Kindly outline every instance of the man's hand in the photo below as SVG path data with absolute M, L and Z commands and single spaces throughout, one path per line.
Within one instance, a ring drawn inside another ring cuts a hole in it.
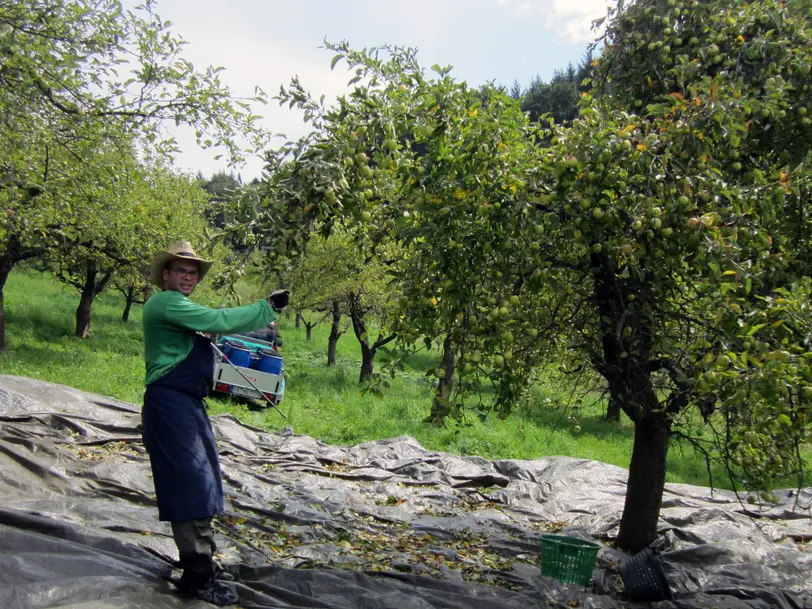
M 273 309 L 278 313 L 288 305 L 289 299 L 290 291 L 286 289 L 273 291 L 268 297 Z

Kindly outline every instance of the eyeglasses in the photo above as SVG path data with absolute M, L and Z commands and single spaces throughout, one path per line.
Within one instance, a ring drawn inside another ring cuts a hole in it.
M 192 270 L 181 268 L 170 268 L 169 271 L 175 272 L 178 276 L 182 278 L 197 279 L 199 275 L 198 269 L 190 269 Z

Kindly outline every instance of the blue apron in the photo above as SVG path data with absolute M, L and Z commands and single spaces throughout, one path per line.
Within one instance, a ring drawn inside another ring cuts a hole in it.
M 161 521 L 179 522 L 207 518 L 223 511 L 224 507 L 221 473 L 216 444 L 211 425 L 203 400 L 209 393 L 214 372 L 214 359 L 210 340 L 197 334 L 193 348 L 188 357 L 168 373 L 147 386 L 142 413 L 142 421 L 145 446 L 149 454 Z

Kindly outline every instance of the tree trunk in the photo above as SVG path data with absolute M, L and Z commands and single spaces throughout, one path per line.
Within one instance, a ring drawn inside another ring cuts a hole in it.
M 622 550 L 637 553 L 657 538 L 657 527 L 664 488 L 670 426 L 668 416 L 652 383 L 651 340 L 651 313 L 646 295 L 640 293 L 640 287 L 622 283 L 617 280 L 612 262 L 604 251 L 590 255 L 592 266 L 601 270 L 595 277 L 595 301 L 601 318 L 601 344 L 603 361 L 599 371 L 608 382 L 611 399 L 635 424 L 635 433 L 624 507 L 616 544 Z M 628 290 L 637 291 L 637 306 L 633 312 L 626 308 Z M 632 334 L 626 337 L 621 328 L 632 328 Z
M 90 336 L 92 306 L 95 297 L 102 292 L 113 276 L 113 271 L 107 271 L 100 277 L 95 261 L 88 261 L 85 280 L 81 290 L 80 302 L 76 312 L 76 324 L 75 335 L 80 338 L 86 338 Z
M 298 329 L 301 327 L 302 317 L 302 315 L 300 311 L 296 311 L 295 318 L 295 328 Z
M 374 369 L 374 351 L 370 348 L 364 316 L 365 312 L 362 307 L 360 294 L 350 293 L 348 298 L 349 304 L 349 311 L 355 336 L 359 341 L 361 348 L 362 361 L 359 382 L 364 383 L 372 376 Z
M 130 313 L 132 305 L 135 300 L 135 287 L 130 285 L 127 289 L 125 296 L 126 300 L 125 308 L 122 317 L 122 322 L 128 322 Z
M 318 324 L 313 324 L 306 322 L 305 321 L 306 333 L 306 340 L 311 342 L 312 338 L 312 329 Z
M 88 277 L 82 290 L 79 305 L 76 311 L 76 320 L 75 335 L 80 338 L 86 338 L 90 336 L 92 307 L 94 296 L 94 290 L 88 285 L 95 282 L 95 272 L 93 277 Z
M 366 341 L 362 341 L 361 344 L 362 362 L 359 380 L 359 383 L 363 383 L 370 379 L 374 371 L 374 353 Z
M 90 335 L 91 323 L 92 306 L 96 293 L 96 280 L 98 273 L 94 263 L 88 263 L 86 277 L 81 292 L 80 301 L 76 311 L 76 320 L 75 335 L 80 338 L 86 338 Z
M 666 414 L 660 410 L 645 416 L 635 423 L 635 434 L 624 508 L 616 544 L 619 548 L 632 553 L 636 553 L 651 544 L 657 537 L 657 527 L 664 488 L 666 472 L 666 459 L 668 451 L 670 424 Z
M 340 330 L 340 322 L 342 314 L 341 312 L 340 303 L 338 300 L 333 300 L 331 314 L 332 320 L 331 325 L 331 329 L 328 341 L 327 362 L 328 367 L 336 364 L 336 355 L 337 343 L 342 333 Z
M 613 396 L 610 396 L 607 408 L 606 419 L 610 421 L 619 422 L 620 420 L 621 408 L 621 404 L 619 400 Z
M 451 414 L 450 403 L 450 399 L 454 384 L 455 356 L 454 346 L 450 335 L 444 340 L 443 347 L 443 356 L 439 368 L 445 371 L 445 376 L 439 380 L 429 415 L 423 421 L 439 426 L 444 424 L 447 417 Z

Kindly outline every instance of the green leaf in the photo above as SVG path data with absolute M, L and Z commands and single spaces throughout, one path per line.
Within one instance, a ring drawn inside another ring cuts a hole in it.
M 752 336 L 762 329 L 768 325 L 764 323 L 762 324 L 758 324 L 751 327 L 745 334 L 746 338 Z

